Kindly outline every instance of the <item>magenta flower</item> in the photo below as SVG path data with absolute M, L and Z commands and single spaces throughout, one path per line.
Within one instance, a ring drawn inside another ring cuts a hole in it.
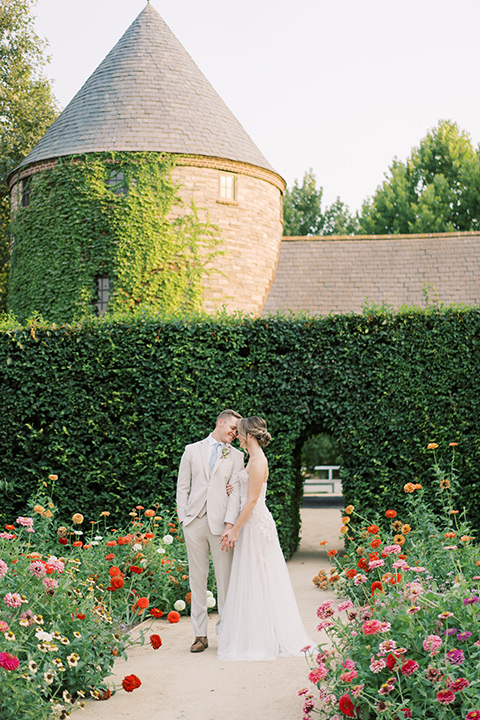
M 465 718 L 465 720 L 480 720 L 480 711 L 478 710 L 473 710 L 468 712 Z
M 345 661 L 341 662 L 341 666 L 347 670 L 354 670 L 356 669 L 356 665 L 354 661 L 350 659 L 346 659 Z
M 457 640 L 461 642 L 465 642 L 472 634 L 472 633 L 468 631 L 464 631 L 457 634 Z
M 454 702 L 455 698 L 454 694 L 451 690 L 445 689 L 440 691 L 436 694 L 436 698 L 440 703 L 445 705 Z
M 8 567 L 6 563 L 2 560 L 0 558 L 0 579 L 4 577 L 7 573 L 8 571 Z
M 334 615 L 333 601 L 328 600 L 321 604 L 317 610 L 317 616 L 321 619 L 326 619 Z
M 17 608 L 21 606 L 21 596 L 17 593 L 7 593 L 4 597 L 3 599 L 5 604 L 13 608 Z
M 325 678 L 328 672 L 326 666 L 321 663 L 319 666 L 310 672 L 308 677 L 310 682 L 314 684 Z
M 362 628 L 364 634 L 369 635 L 376 634 L 383 631 L 384 624 L 377 620 L 371 619 L 373 620 L 368 620 L 363 623 Z
M 471 604 L 477 604 L 479 601 L 479 597 L 475 596 L 471 596 L 473 597 L 463 599 L 463 603 L 465 606 Z
M 303 708 L 303 713 L 307 714 L 311 712 L 315 707 L 315 701 L 311 698 L 307 698 L 304 703 Z
M 464 655 L 463 651 L 455 648 L 448 652 L 446 656 L 448 661 L 453 665 L 458 665 L 464 663 Z
M 444 632 L 445 637 L 446 636 L 455 635 L 458 633 L 458 629 L 453 627 L 448 629 L 447 628 Z
M 437 635 L 429 635 L 423 642 L 423 647 L 426 651 L 430 652 L 431 656 L 432 656 L 438 653 L 439 649 L 442 645 L 442 639 Z
M 459 678 L 453 681 L 448 680 L 448 685 L 450 689 L 454 692 L 458 692 L 464 689 L 470 685 L 469 681 L 465 678 Z
M 401 671 L 404 676 L 408 676 L 413 674 L 419 667 L 419 665 L 416 661 L 412 660 L 408 660 L 401 666 Z
M 4 652 L 0 652 L 0 666 L 7 670 L 11 671 L 13 670 L 17 670 L 19 666 L 19 658 L 9 653 Z

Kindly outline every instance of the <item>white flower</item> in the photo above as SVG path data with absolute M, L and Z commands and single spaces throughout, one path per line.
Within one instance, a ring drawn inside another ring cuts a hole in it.
M 182 600 L 178 600 L 174 603 L 174 607 L 176 611 L 180 612 L 184 610 L 186 606 L 185 602 Z
M 166 551 L 165 550 L 163 547 L 159 547 L 157 550 L 157 553 L 160 554 L 165 554 Z
M 96 535 L 94 539 L 96 540 L 94 541 L 98 541 L 97 542 L 102 540 L 104 536 Z
M 216 603 L 216 601 L 214 597 L 213 596 L 209 596 L 208 598 L 207 596 L 207 606 L 208 608 L 212 608 L 215 607 Z
M 207 598 L 209 597 L 213 597 L 213 593 L 209 590 L 207 590 Z
M 137 543 L 132 546 L 132 547 L 135 552 L 138 552 L 142 550 L 142 544 Z
M 146 567 L 148 563 L 148 558 L 144 558 L 140 560 L 140 564 L 142 567 Z
M 98 541 L 92 540 L 94 541 L 90 541 L 90 545 L 95 546 L 97 546 L 99 544 Z
M 172 544 L 174 537 L 168 534 L 163 537 L 163 543 L 167 545 Z
M 40 629 L 38 629 L 35 634 L 36 638 L 40 640 L 47 642 L 51 642 L 53 638 L 53 635 L 47 632 Z

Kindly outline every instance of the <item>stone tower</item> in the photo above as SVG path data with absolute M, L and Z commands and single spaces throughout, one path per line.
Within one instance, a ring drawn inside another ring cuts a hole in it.
M 86 82 L 33 150 L 10 176 L 13 212 L 31 175 L 54 166 L 59 159 L 78 154 L 118 151 L 146 151 L 172 154 L 175 158 L 174 179 L 181 184 L 180 194 L 187 207 L 194 198 L 201 218 L 207 216 L 220 230 L 224 253 L 213 262 L 222 271 L 205 278 L 204 301 L 207 312 L 224 305 L 231 311 L 240 310 L 257 314 L 262 311 L 273 281 L 280 251 L 282 232 L 282 197 L 286 183 L 273 169 L 157 12 L 149 3 Z

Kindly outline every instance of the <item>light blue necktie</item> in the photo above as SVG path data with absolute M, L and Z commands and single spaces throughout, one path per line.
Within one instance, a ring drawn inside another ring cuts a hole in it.
M 222 444 L 217 442 L 213 447 L 210 457 L 209 464 L 210 471 L 212 471 L 214 467 L 218 457 L 218 451 Z

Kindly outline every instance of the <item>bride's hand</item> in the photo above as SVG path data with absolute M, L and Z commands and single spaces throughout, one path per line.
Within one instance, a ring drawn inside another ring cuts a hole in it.
M 231 528 L 223 533 L 220 538 L 221 549 L 227 551 L 234 548 L 235 544 L 238 539 L 238 532 Z

